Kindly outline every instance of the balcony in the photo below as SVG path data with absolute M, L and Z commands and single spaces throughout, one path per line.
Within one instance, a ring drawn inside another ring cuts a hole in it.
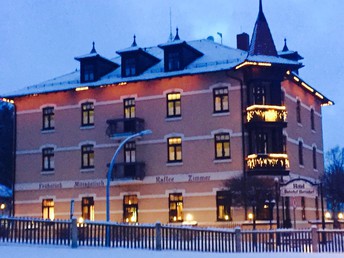
M 106 121 L 108 125 L 107 129 L 106 130 L 106 134 L 110 137 L 120 137 L 129 135 L 137 133 L 144 130 L 144 120 L 140 118 L 122 118 L 118 119 L 110 119 Z
M 287 115 L 286 107 L 284 106 L 261 105 L 251 105 L 253 106 L 249 106 L 246 110 L 246 119 L 247 123 L 262 122 L 272 123 L 270 122 L 278 123 L 286 123 Z
M 145 173 L 144 169 L 145 167 L 145 163 L 143 162 L 132 162 L 128 163 L 116 163 L 113 170 L 112 176 L 112 180 L 125 179 L 143 180 L 144 176 L 145 178 Z
M 271 154 L 253 154 L 249 155 L 246 159 L 247 171 L 250 175 L 289 175 L 289 161 L 288 156 L 289 155 L 285 154 L 269 153 Z

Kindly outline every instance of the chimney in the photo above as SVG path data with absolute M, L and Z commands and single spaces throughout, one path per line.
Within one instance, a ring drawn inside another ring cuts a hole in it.
M 237 37 L 237 48 L 242 50 L 247 51 L 249 50 L 249 36 L 248 34 L 244 32 L 245 33 L 238 34 Z

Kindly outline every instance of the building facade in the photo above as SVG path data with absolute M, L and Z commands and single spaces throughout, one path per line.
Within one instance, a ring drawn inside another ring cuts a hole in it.
M 297 74 L 302 65 L 298 53 L 287 48 L 286 43 L 282 51 L 277 51 L 260 2 L 260 7 L 251 42 L 247 33 L 237 35 L 237 49 L 216 43 L 210 39 L 182 41 L 177 30 L 174 39 L 154 47 L 138 47 L 135 36 L 130 48 L 118 51 L 118 57 L 110 60 L 98 54 L 93 43 L 91 53 L 74 58 L 80 62 L 80 70 L 3 96 L 14 101 L 16 109 L 17 147 L 16 154 L 15 215 L 49 218 L 68 218 L 73 215 L 88 220 L 104 220 L 106 216 L 106 190 L 108 167 L 115 151 L 123 140 L 130 135 L 149 129 L 154 133 L 136 138 L 125 144 L 116 160 L 110 183 L 110 220 L 131 223 L 184 223 L 191 220 L 201 225 L 226 226 L 247 223 L 248 209 L 233 206 L 230 192 L 224 183 L 229 179 L 242 176 L 277 177 L 280 183 L 299 176 L 316 181 L 323 172 L 322 114 L 320 106 L 333 104 L 330 100 L 308 84 Z M 318 218 L 318 199 L 299 198 L 297 208 L 297 224 L 302 225 Z M 284 200 L 283 207 L 292 205 L 290 201 Z M 288 214 L 289 210 L 283 208 L 283 216 Z

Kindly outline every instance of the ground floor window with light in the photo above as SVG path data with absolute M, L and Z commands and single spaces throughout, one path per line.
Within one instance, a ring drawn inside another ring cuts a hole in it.
M 42 202 L 42 215 L 43 219 L 48 219 L 53 220 L 54 218 L 54 200 L 52 199 L 43 199 Z
M 172 193 L 174 194 L 169 194 L 169 222 L 183 222 L 183 198 L 182 193 Z
M 217 221 L 227 221 L 232 220 L 231 211 L 231 196 L 230 191 L 219 191 L 216 193 L 216 197 L 217 215 Z
M 123 221 L 127 223 L 134 223 L 138 222 L 138 200 L 137 195 L 125 195 L 123 199 Z
M 82 218 L 85 220 L 94 220 L 94 201 L 93 197 L 83 197 L 82 200 Z

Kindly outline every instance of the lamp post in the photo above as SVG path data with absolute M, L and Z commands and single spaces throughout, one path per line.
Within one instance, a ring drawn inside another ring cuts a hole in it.
M 151 134 L 153 132 L 150 130 L 145 130 L 129 136 L 122 141 L 115 152 L 111 160 L 107 174 L 106 196 L 106 221 L 109 222 L 110 220 L 110 186 L 111 176 L 115 162 L 116 158 L 118 155 L 120 151 L 127 142 L 135 138 L 145 135 Z

